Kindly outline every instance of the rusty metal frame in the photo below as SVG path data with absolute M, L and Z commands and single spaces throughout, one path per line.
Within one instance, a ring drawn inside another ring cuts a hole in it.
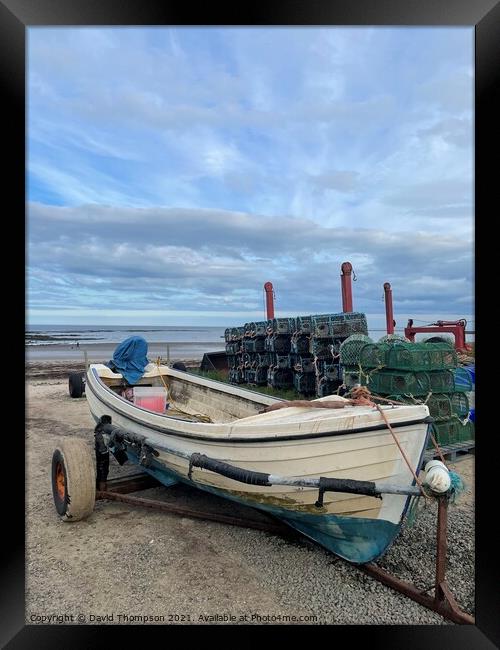
M 213 521 L 246 528 L 251 528 L 287 537 L 297 537 L 298 533 L 285 524 L 269 515 L 259 512 L 261 519 L 239 517 L 220 513 L 197 510 L 191 508 L 149 498 L 143 498 L 131 495 L 131 493 L 163 485 L 147 473 L 140 473 L 98 482 L 95 500 L 110 500 L 153 509 L 191 518 Z M 363 565 L 348 563 L 361 570 L 368 575 L 389 587 L 405 595 L 425 607 L 458 624 L 475 624 L 475 619 L 461 609 L 452 594 L 445 579 L 445 574 L 447 547 L 447 528 L 448 500 L 441 496 L 438 503 L 438 515 L 436 545 L 436 563 L 435 582 L 433 586 L 420 591 L 414 584 L 401 580 L 371 562 Z M 433 588 L 434 592 L 433 597 L 426 592 Z

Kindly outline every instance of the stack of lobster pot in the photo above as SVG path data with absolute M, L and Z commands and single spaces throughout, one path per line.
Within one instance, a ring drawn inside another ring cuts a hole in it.
M 269 365 L 269 359 L 268 355 L 265 351 L 265 342 L 267 331 L 267 322 L 265 321 L 246 323 L 244 326 L 244 333 L 242 341 L 242 361 L 244 376 L 244 381 L 249 384 L 262 385 L 267 383 L 267 373 Z
M 343 383 L 342 369 L 340 361 L 340 346 L 350 335 L 357 334 L 367 335 L 367 322 L 364 314 L 355 312 L 312 316 L 312 334 L 310 344 L 311 352 L 313 356 L 316 373 L 316 394 L 321 397 L 334 393 Z
M 310 351 L 310 343 L 312 331 L 312 320 L 311 316 L 298 316 L 294 321 L 294 326 L 291 337 L 291 351 L 290 356 L 291 366 L 293 370 L 293 385 L 296 391 L 304 395 L 314 395 L 316 392 L 316 376 L 313 356 Z
M 229 367 L 228 378 L 229 382 L 239 384 L 245 381 L 244 371 L 242 363 L 242 344 L 244 333 L 244 328 L 240 327 L 234 327 L 225 329 L 226 353 L 228 361 L 228 369 Z
M 290 353 L 291 351 L 291 336 L 295 326 L 295 319 L 291 318 L 274 318 L 267 321 L 267 336 L 265 340 L 265 349 L 269 356 L 270 363 L 267 374 L 267 382 L 270 387 L 281 389 L 287 389 L 293 387 L 293 371 L 291 367 Z
M 475 435 L 474 425 L 469 419 L 469 404 L 467 393 L 471 388 L 472 384 L 469 373 L 459 366 L 457 355 L 452 345 L 444 342 L 432 342 L 414 343 L 408 341 L 386 340 L 376 343 L 366 343 L 359 352 L 361 383 L 367 385 L 371 392 L 389 399 L 406 403 L 426 403 L 433 419 L 432 432 L 439 445 L 444 447 L 458 443 L 472 441 Z M 434 446 L 431 439 L 427 447 Z
M 230 382 L 263 385 L 267 383 L 270 387 L 283 390 L 294 387 L 296 391 L 304 395 L 316 395 L 321 397 L 335 392 L 342 383 L 342 376 L 340 360 L 340 346 L 350 335 L 361 335 L 366 337 L 367 329 L 366 318 L 364 314 L 354 312 L 308 316 L 298 316 L 294 318 L 277 318 L 266 321 L 247 323 L 242 327 L 228 328 L 225 333 Z

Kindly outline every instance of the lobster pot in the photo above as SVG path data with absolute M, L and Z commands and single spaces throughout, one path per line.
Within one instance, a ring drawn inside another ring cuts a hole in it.
M 470 440 L 474 440 L 475 431 L 474 430 L 474 424 L 470 422 L 463 424 L 457 417 L 453 417 L 448 420 L 443 422 L 436 422 L 432 424 L 433 434 L 437 442 L 441 446 L 446 446 L 455 444 L 461 442 L 465 442 Z
M 315 373 L 315 369 L 314 362 L 313 358 L 309 356 L 306 357 L 302 356 L 297 356 L 291 364 L 295 372 L 304 373 Z
M 273 355 L 270 353 L 258 353 L 256 356 L 257 363 L 257 367 L 267 368 L 268 367 L 274 363 Z
M 353 334 L 341 343 L 339 348 L 340 358 L 340 363 L 345 366 L 357 368 L 360 361 L 360 353 L 363 346 L 369 343 L 373 343 L 369 336 L 362 334 Z
M 454 386 L 456 391 L 465 392 L 471 392 L 473 389 L 473 384 L 471 375 L 467 369 L 462 367 L 458 367 L 453 370 L 454 382 Z
M 330 315 L 319 315 L 312 317 L 312 336 L 316 338 L 322 338 L 322 339 L 331 337 L 330 330 Z
M 224 334 L 225 342 L 228 343 L 231 341 L 231 328 L 226 328 L 224 332 Z
M 306 395 L 313 395 L 316 391 L 316 378 L 313 373 L 295 372 L 293 378 L 293 384 L 295 389 L 300 393 Z
M 256 363 L 256 355 L 255 355 L 248 353 L 243 353 L 241 357 L 242 365 L 246 368 L 252 367 L 257 364 Z
M 317 363 L 318 374 L 325 377 L 330 380 L 342 381 L 342 374 L 340 364 L 339 364 L 318 360 Z
M 429 371 L 450 369 L 456 367 L 458 363 L 457 356 L 455 350 L 445 343 L 407 343 L 399 341 L 392 344 L 379 344 L 384 353 L 384 359 L 383 364 L 387 367 L 392 369 L 422 371 Z
M 414 396 L 422 396 L 427 395 L 430 391 L 430 385 L 428 377 L 429 373 L 419 372 L 409 372 L 390 370 L 375 370 L 369 376 L 368 387 L 371 392 L 382 395 L 399 395 L 410 394 Z M 362 383 L 366 385 L 366 378 L 363 374 L 363 379 Z
M 310 336 L 312 332 L 312 316 L 298 316 L 295 320 L 295 329 L 294 331 L 300 335 Z
M 360 372 L 350 368 L 343 368 L 342 372 L 343 382 L 347 389 L 353 388 L 355 386 L 361 384 Z
M 330 335 L 334 337 L 339 337 L 346 338 L 354 334 L 360 334 L 367 335 L 368 333 L 366 316 L 361 313 L 354 312 L 350 313 L 332 314 L 330 320 Z
M 273 335 L 269 336 L 265 339 L 265 345 L 264 349 L 265 351 L 283 355 L 285 354 L 289 354 L 291 350 L 291 342 L 289 336 Z
M 317 379 L 316 388 L 316 393 L 319 397 L 323 397 L 334 394 L 337 390 L 341 384 L 341 381 L 329 380 L 325 377 L 321 377 Z
M 268 386 L 278 389 L 287 389 L 293 386 L 293 371 L 289 368 L 282 368 L 271 367 L 268 369 L 267 380 Z
M 464 424 L 460 430 L 459 435 L 459 442 L 466 442 L 475 440 L 475 423 L 470 420 Z
M 425 373 L 428 377 L 430 389 L 432 392 L 443 393 L 452 393 L 456 391 L 453 371 L 449 370 L 443 370 L 441 371 L 436 371 Z
M 309 353 L 309 340 L 307 336 L 298 336 L 294 334 L 291 339 L 291 352 L 297 354 L 305 354 Z
M 239 368 L 230 368 L 228 375 L 228 380 L 230 383 L 237 384 L 244 383 L 245 379 L 244 370 Z
M 267 321 L 262 321 L 258 322 L 254 322 L 250 323 L 249 333 L 250 337 L 265 337 L 267 334 Z
M 265 338 L 259 338 L 247 339 L 243 339 L 242 346 L 244 352 L 253 353 L 259 353 L 264 352 L 265 348 Z
M 226 353 L 228 356 L 231 355 L 235 355 L 240 353 L 241 349 L 241 344 L 238 342 L 228 342 L 230 343 L 226 343 Z
M 227 355 L 228 367 L 231 369 L 236 368 L 239 364 L 239 360 L 237 356 L 235 355 Z
M 430 415 L 437 420 L 444 420 L 453 416 L 453 412 L 451 396 L 444 394 L 432 394 L 427 401 L 426 404 L 428 406 Z
M 330 338 L 323 339 L 313 338 L 310 342 L 310 350 L 312 354 L 316 357 L 320 359 L 333 359 L 332 339 Z
M 244 327 L 233 327 L 235 328 L 231 328 L 231 340 L 234 341 L 241 341 L 244 335 Z
M 268 319 L 267 326 L 268 333 L 276 334 L 289 335 L 292 333 L 290 319 L 286 318 L 276 318 L 272 319 Z
M 291 369 L 291 363 L 289 355 L 276 355 L 275 361 L 274 365 L 278 368 L 280 368 L 284 369 L 289 368 Z
M 257 367 L 258 368 L 245 369 L 245 379 L 246 383 L 256 385 L 263 385 L 267 384 L 267 368 Z
M 260 337 L 253 339 L 254 345 L 254 352 L 257 353 L 263 353 L 265 350 L 265 338 L 261 337 Z
M 469 400 L 466 393 L 462 392 L 458 392 L 451 394 L 450 398 L 453 412 L 460 418 L 465 418 L 469 414 L 470 408 Z
M 367 369 L 378 368 L 386 366 L 385 351 L 388 346 L 387 344 L 367 343 L 359 348 L 359 362 L 362 368 Z
M 406 337 L 402 335 L 398 334 L 386 334 L 384 335 L 378 339 L 378 343 L 391 343 L 400 341 L 405 342 L 410 342 L 410 340 Z

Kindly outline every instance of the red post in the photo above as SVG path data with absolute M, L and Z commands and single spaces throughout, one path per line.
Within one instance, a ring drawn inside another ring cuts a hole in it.
M 386 326 L 387 334 L 393 334 L 394 332 L 395 322 L 393 318 L 393 312 L 392 291 L 390 283 L 385 282 L 383 286 L 384 288 L 385 298 L 386 320 Z
M 352 274 L 352 266 L 350 262 L 344 262 L 341 266 L 341 280 L 342 300 L 342 304 L 343 312 L 353 312 L 352 286 L 351 276 Z
M 273 286 L 271 282 L 265 282 L 264 287 L 266 294 L 266 307 L 267 319 L 274 319 L 274 291 Z

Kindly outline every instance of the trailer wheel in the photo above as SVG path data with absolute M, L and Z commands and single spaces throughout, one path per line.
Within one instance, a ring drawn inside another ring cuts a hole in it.
M 94 508 L 96 487 L 96 477 L 92 455 L 89 447 L 84 440 L 75 438 L 66 440 L 54 450 L 52 461 L 52 489 L 55 508 L 63 521 L 77 521 L 85 518 L 91 514 Z
M 172 364 L 172 368 L 180 371 L 187 372 L 187 370 L 185 364 L 181 362 L 176 362 Z
M 69 393 L 72 398 L 81 398 L 85 389 L 84 376 L 82 373 L 74 372 L 69 374 L 68 388 L 69 386 Z

